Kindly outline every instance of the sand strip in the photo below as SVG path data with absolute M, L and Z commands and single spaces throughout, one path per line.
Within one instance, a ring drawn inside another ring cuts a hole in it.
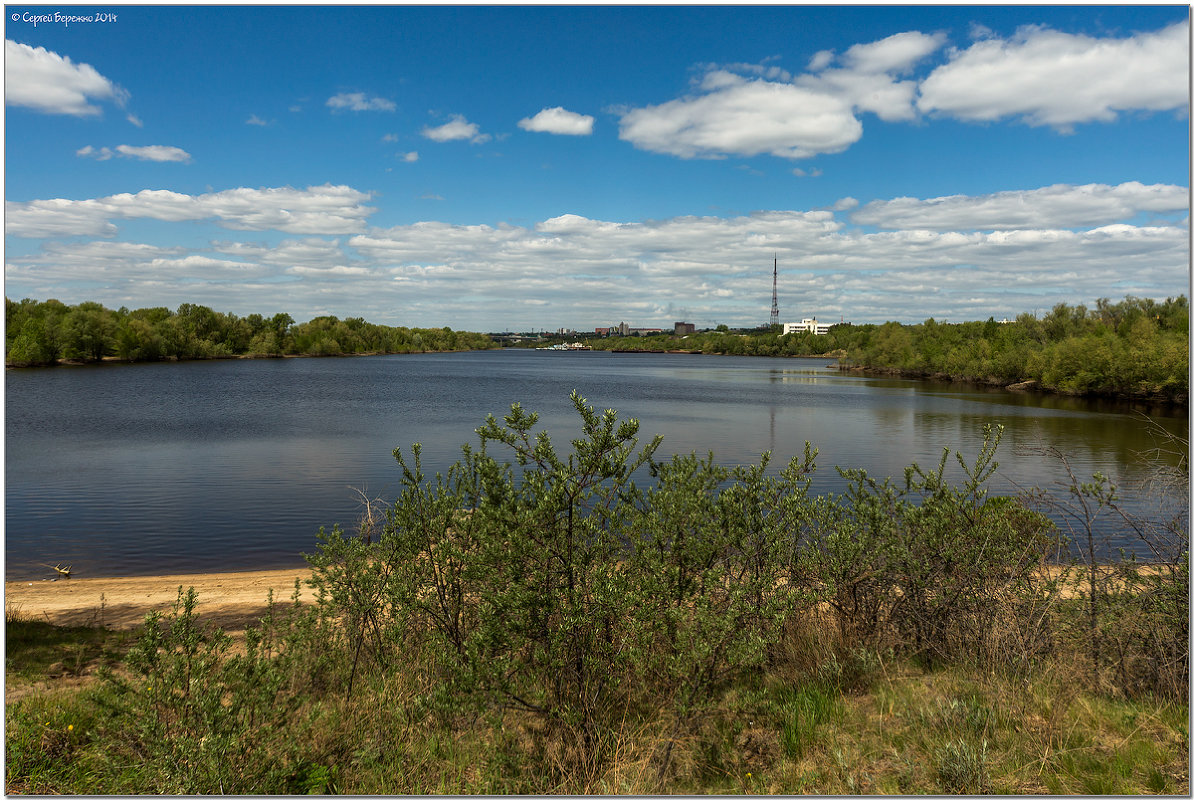
M 308 568 L 243 572 L 187 574 L 143 577 L 84 578 L 32 581 L 9 581 L 5 583 L 5 611 L 29 619 L 44 619 L 59 625 L 101 625 L 113 629 L 128 629 L 139 625 L 149 610 L 169 611 L 176 599 L 179 586 L 194 587 L 198 595 L 198 612 L 202 620 L 230 631 L 241 630 L 258 620 L 265 612 L 269 590 L 273 589 L 276 602 L 290 602 L 296 577 L 304 581 L 311 576 Z M 303 599 L 311 599 L 312 591 L 303 583 Z

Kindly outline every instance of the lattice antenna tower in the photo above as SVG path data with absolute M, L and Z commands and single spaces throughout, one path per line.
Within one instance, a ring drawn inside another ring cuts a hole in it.
M 770 316 L 770 324 L 775 325 L 779 324 L 779 311 L 777 293 L 777 256 L 775 256 L 773 267 L 773 283 L 772 302 Z

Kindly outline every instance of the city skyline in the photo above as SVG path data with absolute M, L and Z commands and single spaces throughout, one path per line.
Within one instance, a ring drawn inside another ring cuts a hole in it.
M 194 303 L 233 313 L 358 316 L 380 324 L 486 331 L 599 327 L 632 317 L 636 326 L 755 327 L 768 322 L 775 257 L 781 322 L 813 316 L 864 322 L 983 319 L 1131 295 L 1159 298 L 1186 293 L 1189 277 L 1188 6 L 940 7 L 117 7 L 102 9 L 9 6 L 6 24 L 6 295 L 131 307 Z

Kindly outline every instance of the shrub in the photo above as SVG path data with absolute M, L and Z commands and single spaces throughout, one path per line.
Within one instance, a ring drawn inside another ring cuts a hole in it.
M 880 483 L 861 470 L 838 470 L 850 483 L 844 498 L 826 498 L 819 505 L 801 567 L 803 581 L 824 584 L 840 621 L 845 644 L 877 648 L 886 643 L 921 656 L 930 664 L 960 657 L 993 658 L 992 635 L 1014 599 L 1029 595 L 1034 576 L 1052 545 L 1050 520 L 1008 497 L 988 497 L 984 486 L 997 467 L 994 457 L 1003 429 L 985 426 L 983 447 L 971 466 L 958 453 L 956 457 L 966 479 L 959 487 L 944 479 L 949 450 L 945 450 L 936 469 L 927 472 L 914 464 L 905 470 L 904 486 L 898 489 L 890 479 Z M 1043 621 L 1044 607 L 1020 606 L 1038 616 L 1017 622 L 1034 625 Z

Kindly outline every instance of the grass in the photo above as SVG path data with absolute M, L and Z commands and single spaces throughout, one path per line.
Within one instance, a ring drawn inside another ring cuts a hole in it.
M 6 676 L 9 686 L 59 677 L 84 675 L 99 663 L 116 659 L 126 649 L 129 638 L 127 633 L 110 631 L 98 626 L 56 626 L 46 621 L 23 618 L 19 612 L 10 609 L 6 614 Z
M 541 720 L 507 711 L 500 721 L 441 717 L 418 703 L 419 688 L 407 674 L 369 674 L 351 701 L 336 693 L 312 697 L 283 721 L 273 720 L 251 730 L 260 754 L 241 760 L 207 751 L 217 737 L 182 742 L 171 758 L 139 749 L 135 739 L 116 732 L 121 696 L 115 684 L 90 679 L 81 685 L 53 688 L 54 665 L 98 660 L 127 646 L 127 636 L 92 628 L 63 628 L 11 617 L 7 620 L 9 684 L 47 681 L 51 687 L 6 704 L 8 793 L 121 794 L 226 789 L 244 779 L 260 781 L 253 789 L 264 793 L 469 794 L 707 794 L 1184 794 L 1188 793 L 1188 706 L 1159 700 L 1117 698 L 1082 688 L 1085 684 L 1059 664 L 1026 674 L 998 674 L 961 664 L 929 671 L 910 660 L 826 659 L 810 674 L 807 654 L 799 668 L 779 663 L 754 683 L 730 692 L 695 725 L 676 737 L 667 710 L 630 710 L 588 750 L 548 734 Z M 179 783 L 178 767 L 199 775 L 207 770 L 214 784 L 206 787 Z M 666 774 L 660 774 L 661 755 L 670 740 L 673 751 Z

